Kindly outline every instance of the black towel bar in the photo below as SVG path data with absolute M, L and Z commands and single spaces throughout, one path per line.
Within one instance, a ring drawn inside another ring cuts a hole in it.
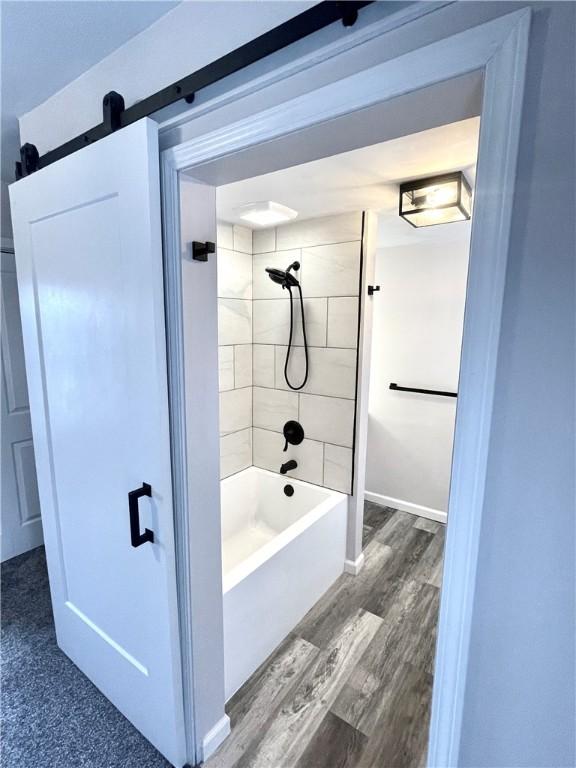
M 427 394 L 450 397 L 457 397 L 457 392 L 442 391 L 436 390 L 417 388 L 408 387 L 400 386 L 395 383 L 390 383 L 389 389 L 393 390 Z

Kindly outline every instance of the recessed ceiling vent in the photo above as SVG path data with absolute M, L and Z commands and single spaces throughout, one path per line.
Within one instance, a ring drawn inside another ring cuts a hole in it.
M 297 211 L 274 201 L 262 201 L 245 205 L 238 209 L 238 214 L 240 218 L 258 227 L 269 227 L 289 221 L 297 217 Z

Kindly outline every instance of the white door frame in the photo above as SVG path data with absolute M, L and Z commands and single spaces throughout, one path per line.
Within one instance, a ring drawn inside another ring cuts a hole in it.
M 208 124 L 193 138 L 161 153 L 163 195 L 165 275 L 167 296 L 167 317 L 178 572 L 187 707 L 201 706 L 202 692 L 194 687 L 195 654 L 192 633 L 192 605 L 196 606 L 194 563 L 190 561 L 188 545 L 191 515 L 186 502 L 186 465 L 180 279 L 180 225 L 178 173 L 247 150 L 408 93 L 476 71 L 484 74 L 484 89 L 467 296 L 449 508 L 450 523 L 446 546 L 428 761 L 429 766 L 444 768 L 458 764 L 471 622 L 493 406 L 496 369 L 519 138 L 530 22 L 530 9 L 521 9 L 440 39 L 282 103 L 212 130 Z M 380 23 L 379 30 L 359 29 L 356 42 L 353 33 L 346 48 L 307 58 L 310 72 L 327 59 L 344 55 L 347 50 L 379 35 L 383 49 L 398 31 Z M 365 468 L 357 465 L 357 491 L 352 499 L 351 516 L 357 531 L 361 531 L 363 494 L 361 479 Z M 222 701 L 222 720 L 214 724 L 205 752 L 211 751 L 227 733 Z M 224 106 L 247 95 L 241 89 L 221 100 Z M 301 72 L 301 62 L 294 65 L 294 74 Z M 283 71 L 284 85 L 292 75 Z M 200 748 L 204 734 L 197 734 Z M 200 114 L 207 112 L 200 104 Z

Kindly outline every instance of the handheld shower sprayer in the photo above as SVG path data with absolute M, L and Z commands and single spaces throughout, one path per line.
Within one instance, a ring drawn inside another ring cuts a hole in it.
M 275 268 L 265 268 L 268 275 L 272 281 L 287 289 L 290 295 L 290 327 L 289 338 L 284 368 L 284 375 L 287 385 L 294 390 L 299 390 L 303 388 L 307 381 L 309 368 L 308 351 L 302 289 L 298 280 L 291 270 L 295 272 L 300 269 L 300 263 L 295 261 L 286 268 L 286 270 L 282 270 Z M 305 374 L 302 383 L 298 386 L 293 385 L 288 378 L 288 367 L 291 352 L 294 324 L 293 299 L 292 288 L 298 288 L 300 302 L 305 358 Z
M 286 270 L 282 270 L 274 268 L 266 268 L 266 271 L 272 281 L 280 285 L 284 288 L 299 286 L 299 282 L 295 275 L 291 274 L 290 270 L 296 271 L 300 269 L 300 263 L 296 261 L 290 264 Z

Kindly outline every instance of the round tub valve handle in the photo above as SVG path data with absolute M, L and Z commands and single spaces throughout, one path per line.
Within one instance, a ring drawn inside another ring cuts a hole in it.
M 294 420 L 288 420 L 283 427 L 283 432 L 285 439 L 285 445 L 283 451 L 287 451 L 288 447 L 288 444 L 297 445 L 303 441 L 304 437 L 304 431 L 300 423 Z

